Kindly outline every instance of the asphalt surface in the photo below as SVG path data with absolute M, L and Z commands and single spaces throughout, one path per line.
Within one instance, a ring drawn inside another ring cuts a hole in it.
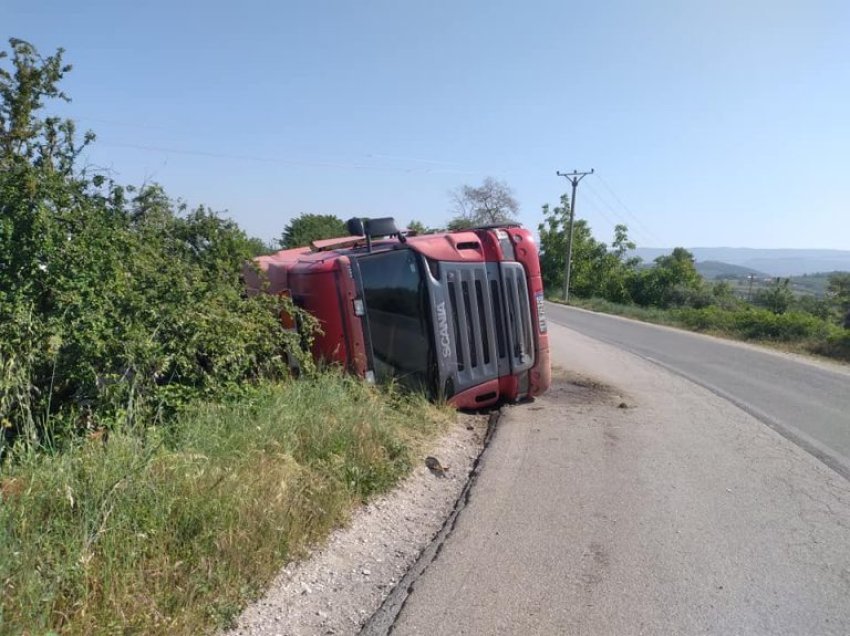
M 532 403 L 507 408 L 480 465 L 478 477 L 465 508 L 432 562 L 416 581 L 394 624 L 392 634 L 850 634 L 850 482 L 795 443 L 718 394 L 641 357 L 555 324 L 566 319 L 581 329 L 576 313 L 550 308 L 550 330 L 556 379 L 550 392 Z M 771 379 L 757 377 L 777 367 L 780 375 L 792 373 L 777 356 L 751 363 L 751 370 L 738 372 L 748 391 L 770 392 Z M 668 337 L 675 340 L 661 347 L 671 358 L 687 359 L 683 346 L 702 353 L 702 344 L 686 343 L 665 330 L 663 336 L 643 331 L 631 348 Z M 710 342 L 721 350 L 705 354 L 715 382 L 742 352 L 726 352 L 724 343 Z M 798 404 L 793 411 L 828 425 L 828 415 L 812 416 Z M 813 383 L 841 382 L 829 374 Z M 816 367 L 805 369 L 820 379 Z
M 552 321 L 595 339 L 612 344 L 660 364 L 718 393 L 807 449 L 846 477 L 850 478 L 850 367 L 808 361 L 799 356 L 784 354 L 725 340 L 548 303 L 547 316 Z

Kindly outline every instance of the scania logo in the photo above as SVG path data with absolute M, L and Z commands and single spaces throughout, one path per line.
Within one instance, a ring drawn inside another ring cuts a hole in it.
M 450 357 L 451 353 L 450 341 L 445 302 L 440 302 L 436 307 L 440 344 L 442 356 L 446 358 Z

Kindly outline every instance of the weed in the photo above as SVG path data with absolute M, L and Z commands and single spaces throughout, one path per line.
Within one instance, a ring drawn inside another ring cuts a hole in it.
M 262 385 L 231 404 L 209 404 L 186 413 L 171 427 L 143 427 L 134 434 L 115 431 L 106 442 L 85 439 L 57 454 L 21 450 L 10 456 L 0 488 L 0 581 L 2 588 L 0 631 L 37 633 L 53 630 L 71 634 L 123 632 L 193 634 L 229 623 L 248 599 L 258 594 L 284 563 L 345 521 L 352 504 L 391 487 L 411 466 L 413 451 L 450 420 L 450 413 L 416 397 L 388 393 L 331 371 L 305 381 Z

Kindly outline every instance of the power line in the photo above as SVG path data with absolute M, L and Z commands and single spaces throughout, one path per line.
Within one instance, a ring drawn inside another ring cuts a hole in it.
M 98 145 L 130 148 L 154 152 L 165 152 L 219 158 L 322 167 L 332 167 L 366 169 L 375 169 L 375 166 L 362 164 L 346 164 L 335 162 L 293 160 L 232 154 L 138 144 L 114 142 L 105 142 L 98 139 Z M 391 155 L 378 152 L 367 152 L 354 156 L 355 160 L 364 159 L 371 161 L 387 161 L 396 163 L 425 164 L 434 168 L 398 168 L 399 171 L 413 171 L 431 173 L 445 173 L 467 175 L 478 174 L 486 171 L 472 171 L 455 162 L 438 159 Z M 74 121 L 85 121 L 114 126 L 169 132 L 183 131 L 185 129 L 137 122 L 129 122 L 89 117 L 73 117 Z M 387 169 L 387 166 L 378 166 L 378 169 Z
M 615 214 L 621 223 L 629 225 L 633 227 L 637 225 L 637 220 L 631 215 L 627 215 L 624 209 L 619 205 L 614 203 L 609 195 L 594 187 L 589 182 L 588 186 L 589 192 L 593 194 L 601 204 L 606 206 L 610 210 L 612 214 Z
M 591 208 L 605 220 L 613 226 L 622 224 L 629 226 L 628 220 L 607 201 L 604 199 L 596 189 L 592 187 L 592 182 L 589 182 L 585 185 L 589 188 L 588 193 L 589 197 L 588 202 Z M 646 236 L 646 238 L 650 238 L 647 232 L 631 227 L 631 232 L 640 236 Z
M 607 206 L 609 210 L 620 218 L 622 223 L 628 227 L 633 234 L 640 236 L 644 236 L 647 240 L 643 241 L 645 244 L 658 243 L 653 233 L 642 223 L 634 215 L 630 215 L 630 219 L 628 219 L 612 205 L 606 199 L 598 190 L 590 189 L 589 191 Z
M 623 224 L 628 225 L 626 219 L 609 205 L 609 204 L 591 189 L 587 192 L 589 196 L 588 201 L 592 208 L 602 216 L 607 221 L 613 226 Z M 635 230 L 638 235 L 643 236 L 643 232 L 639 230 Z
M 657 237 L 654 237 L 653 233 L 642 221 L 622 200 L 616 193 L 611 185 L 601 175 L 597 175 L 603 186 L 626 213 L 629 217 L 633 219 L 637 225 L 641 227 L 646 235 L 657 241 Z
M 597 197 L 601 204 L 606 206 L 609 212 L 615 215 L 618 220 L 618 224 L 625 226 L 627 228 L 629 237 L 633 239 L 637 245 L 644 246 L 657 244 L 657 240 L 642 226 L 637 225 L 633 223 L 620 212 L 611 207 L 609 203 L 603 199 L 598 198 L 598 193 L 594 194 L 589 189 L 587 193 Z
M 557 170 L 555 175 L 565 177 L 572 184 L 572 195 L 570 201 L 570 209 L 569 226 L 567 236 L 567 248 L 565 268 L 564 298 L 567 303 L 569 300 L 569 288 L 571 272 L 571 263 L 573 236 L 574 218 L 576 203 L 577 186 L 585 176 L 595 173 L 593 169 L 588 172 L 580 172 L 576 170 L 570 173 L 563 173 Z
M 485 175 L 493 171 L 470 168 L 455 162 L 438 159 L 394 155 L 377 152 L 358 153 L 352 157 L 353 161 L 348 163 L 333 161 L 290 159 L 226 153 L 173 147 L 164 147 L 155 145 L 105 141 L 98 137 L 97 146 L 130 148 L 144 151 L 268 163 L 277 163 L 285 165 L 343 169 L 425 174 L 443 174 L 463 176 Z M 73 117 L 73 121 L 84 121 L 114 126 L 166 132 L 184 131 L 183 127 L 179 129 L 153 124 L 149 124 L 91 117 Z M 382 161 L 396 163 L 423 164 L 418 166 L 374 165 L 363 161 Z
M 381 166 L 358 163 L 348 163 L 321 161 L 311 161 L 291 159 L 276 157 L 266 157 L 195 150 L 128 143 L 99 141 L 98 145 L 133 149 L 145 151 L 235 160 L 278 164 L 294 166 L 329 168 L 355 170 L 368 170 L 386 172 L 469 175 L 478 173 L 447 169 L 414 167 Z

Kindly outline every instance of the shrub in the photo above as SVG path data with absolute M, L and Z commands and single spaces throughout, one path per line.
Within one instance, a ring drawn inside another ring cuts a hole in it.
M 88 426 L 133 425 L 133 420 L 169 418 L 188 401 L 236 389 L 243 381 L 282 377 L 286 372 L 286 350 L 298 350 L 299 343 L 276 322 L 279 300 L 266 295 L 246 298 L 238 273 L 251 254 L 247 237 L 231 222 L 201 208 L 185 216 L 158 188 L 146 188 L 129 201 L 116 205 L 92 194 L 71 196 L 80 184 L 45 180 L 44 188 L 25 198 L 10 195 L 19 174 L 0 174 L 0 199 L 13 223 L 6 226 L 12 238 L 0 247 L 1 279 L 7 291 L 0 299 L 0 420 L 19 430 L 29 426 L 44 442 L 57 443 L 84 417 Z
M 726 332 L 732 330 L 732 314 L 717 307 L 712 306 L 700 309 L 690 308 L 684 308 L 671 311 L 671 315 L 679 322 L 688 328 L 699 331 L 719 331 Z
M 670 313 L 686 327 L 701 331 L 715 331 L 729 334 L 752 340 L 772 340 L 789 342 L 797 340 L 818 339 L 825 338 L 830 330 L 830 325 L 817 317 L 802 312 L 790 312 L 782 314 L 776 314 L 765 309 L 749 308 L 731 311 L 712 306 L 700 309 L 684 309 L 674 310 Z
M 790 279 L 776 278 L 767 289 L 758 290 L 753 299 L 754 304 L 764 307 L 777 314 L 783 314 L 791 307 L 794 301 L 794 296 L 790 286 Z
M 792 341 L 824 337 L 828 330 L 828 324 L 812 315 L 798 312 L 789 312 L 781 314 L 775 314 L 770 311 L 760 310 L 734 312 L 734 330 L 747 338 L 775 340 L 788 342 Z
M 278 327 L 279 300 L 263 295 L 245 299 L 239 275 L 244 262 L 254 254 L 258 245 L 234 223 L 202 207 L 188 212 L 184 204 L 169 199 L 160 187 L 127 188 L 77 169 L 75 161 L 83 147 L 95 139 L 90 133 L 78 144 L 73 121 L 41 116 L 47 100 L 63 96 L 57 85 L 70 68 L 62 63 L 62 52 L 43 58 L 26 42 L 12 40 L 12 70 L 0 69 L 0 346 L 0 422 L 7 434 L 0 443 L 23 431 L 28 442 L 59 447 L 78 429 L 129 427 L 172 419 L 182 406 L 196 399 L 222 396 L 253 380 L 281 378 L 286 372 L 285 352 L 299 350 L 297 339 Z
M 821 343 L 814 348 L 817 353 L 845 360 L 850 361 L 850 331 L 840 329 L 836 329 Z

